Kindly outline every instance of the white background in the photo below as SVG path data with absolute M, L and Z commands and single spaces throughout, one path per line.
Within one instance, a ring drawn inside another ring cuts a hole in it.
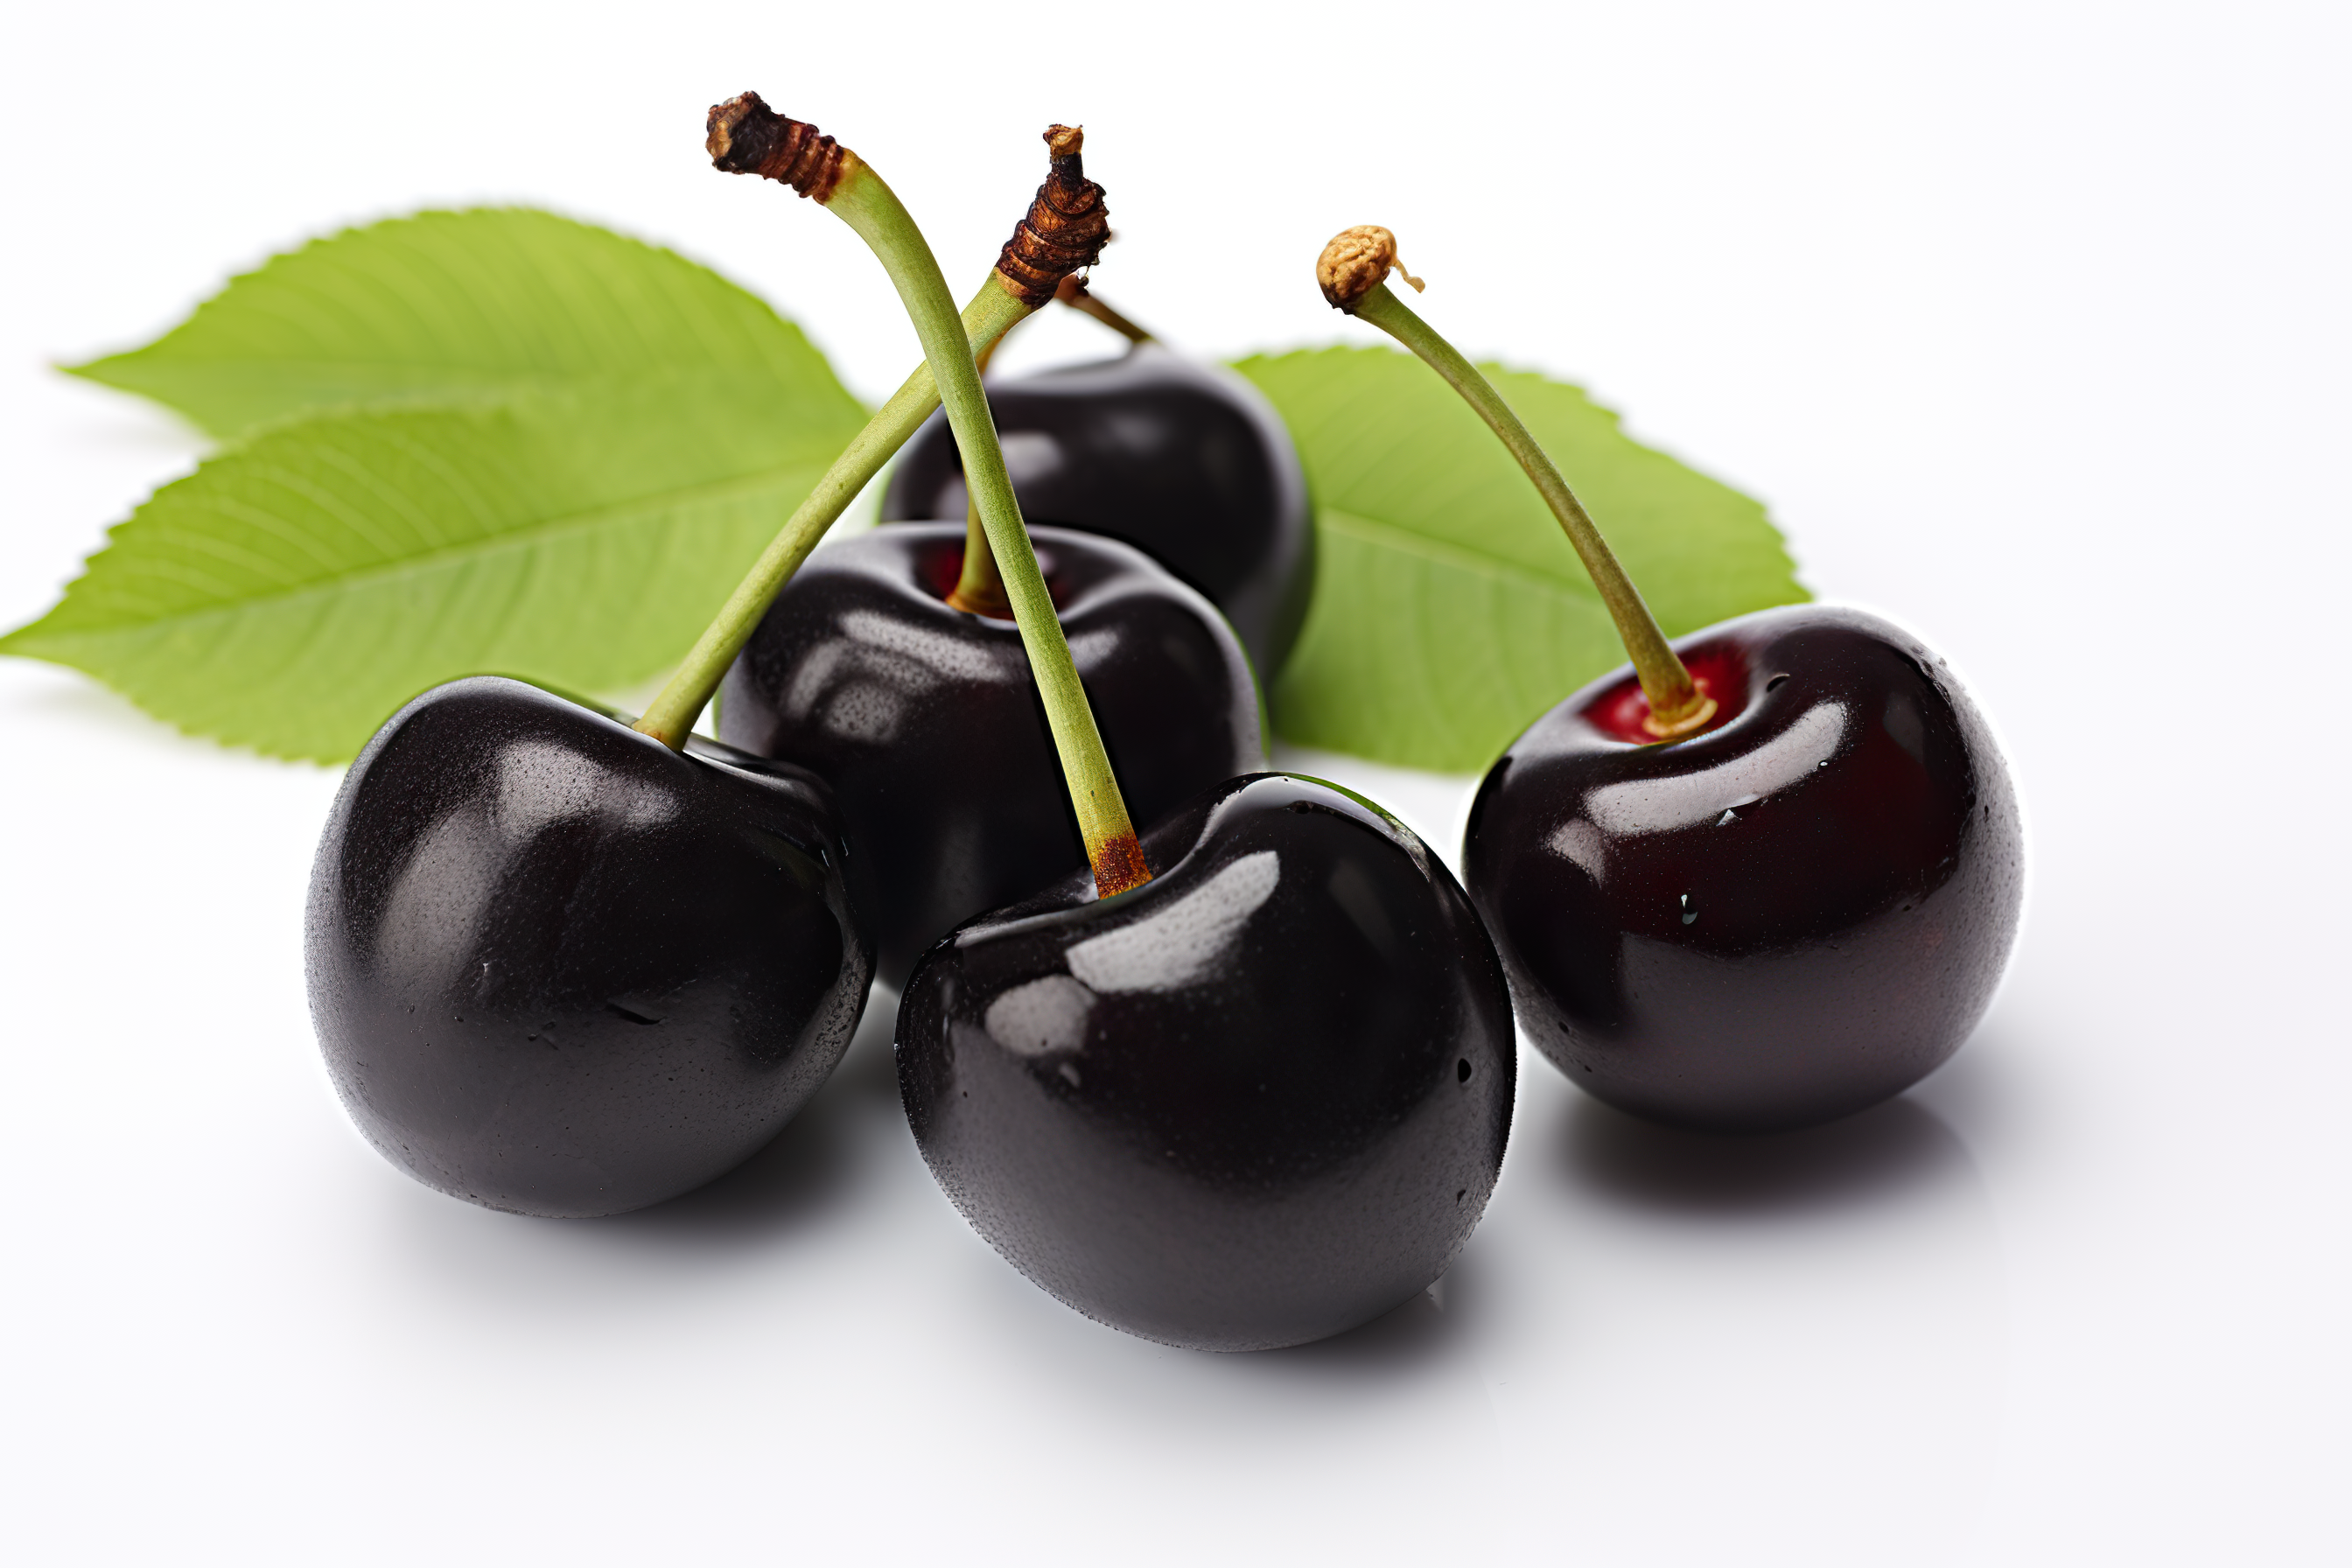
M 2032 877 L 2023 941 L 1990 1018 L 1954 1064 L 1889 1109 L 1811 1136 L 1737 1144 L 1665 1135 L 1599 1109 L 1528 1054 L 1509 1160 L 1487 1220 L 1438 1292 L 1339 1342 L 1251 1358 L 1176 1353 L 1088 1324 L 1024 1284 L 961 1225 L 924 1173 L 894 1101 L 884 994 L 838 1079 L 743 1173 L 661 1209 L 604 1223 L 545 1223 L 484 1212 L 412 1184 L 362 1144 L 331 1097 L 307 1027 L 297 939 L 303 879 L 335 776 L 184 740 L 68 671 L 0 660 L 1 1555 L 27 1563 L 1448 1562 L 1713 1563 L 2343 1563 L 2347 1367 L 2345 719 L 2347 37 L 2341 5 L 2206 5 L 845 7 L 11 5 L 0 57 L 0 624 L 38 615 L 110 525 L 200 449 L 163 416 L 42 367 L 143 340 L 264 255 L 341 224 L 434 204 L 528 200 L 673 244 L 767 294 L 877 397 L 917 358 L 881 274 L 839 224 L 701 159 L 703 106 L 750 86 L 860 149 L 909 200 L 953 279 L 979 275 L 1038 175 L 1038 129 L 1082 121 L 1121 237 L 1096 277 L 1105 296 L 1198 353 L 1371 338 L 1321 306 L 1307 269 L 1336 227 L 1385 222 L 1431 287 L 1422 307 L 1465 346 L 1582 381 L 1648 438 L 1768 500 L 1817 592 L 1904 618 L 1962 669 L 2004 736 L 2028 811 Z M 1400 808 L 1452 854 L 1462 784 L 1309 758 Z M 1017 341 L 1007 368 L 1107 346 L 1066 311 Z

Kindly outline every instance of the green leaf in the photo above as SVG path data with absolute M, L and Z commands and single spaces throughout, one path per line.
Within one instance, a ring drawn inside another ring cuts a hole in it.
M 680 658 L 751 561 L 863 421 L 856 406 L 820 387 L 786 398 L 770 376 L 700 374 L 570 393 L 520 395 L 500 405 L 425 410 L 349 411 L 271 427 L 151 496 L 44 618 L 0 639 L 0 651 L 80 667 L 179 727 L 275 754 L 330 761 L 352 756 L 384 718 L 420 689 L 470 672 L 503 672 L 593 691 L 642 681 Z
M 845 410 L 852 402 L 803 335 L 755 296 L 676 254 L 589 226 L 530 209 L 477 209 L 396 218 L 313 241 L 236 279 L 174 330 L 146 347 L 74 367 L 72 373 L 165 403 L 223 439 L 278 419 L 340 405 L 443 402 L 700 369 L 767 378 L 786 388 L 827 388 Z
M 1525 475 L 1471 409 L 1433 372 L 1412 356 L 1385 349 L 1338 348 L 1249 358 L 1235 365 L 1276 404 L 1297 445 L 1318 503 L 1318 584 L 1305 627 L 1270 696 L 1275 726 L 1292 742 L 1405 765 L 1455 772 L 1483 769 L 1535 718 L 1591 679 L 1625 662 L 1611 621 L 1569 543 Z M 1482 366 L 1570 479 L 1670 637 L 1753 609 L 1806 599 L 1780 539 L 1759 502 L 1623 436 L 1616 416 L 1566 383 Z

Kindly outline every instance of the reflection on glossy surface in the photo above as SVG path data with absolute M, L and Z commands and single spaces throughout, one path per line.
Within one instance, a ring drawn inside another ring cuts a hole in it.
M 825 790 L 805 774 L 698 742 L 698 755 L 682 757 L 611 718 L 516 681 L 481 678 L 435 688 L 387 722 L 346 776 L 315 860 L 306 932 L 311 1009 L 331 1077 L 355 1122 L 386 1157 L 431 1186 L 494 1207 L 562 1217 L 612 1214 L 662 1201 L 730 1170 L 767 1142 L 819 1088 L 852 1037 L 871 974 L 870 952 L 849 917 L 840 831 Z
M 1422 1290 L 1444 1269 L 1477 1222 L 1504 1151 L 1517 1073 L 1510 1013 L 1499 963 L 1457 883 L 1399 824 L 1345 793 L 1311 780 L 1267 773 L 1219 785 L 1144 838 L 1154 881 L 1099 903 L 1083 875 L 1024 904 L 982 917 L 925 954 L 902 1003 L 896 1044 L 908 1116 L 934 1175 L 974 1227 L 1034 1282 L 1087 1315 L 1147 1338 L 1206 1349 L 1259 1349 L 1318 1340 L 1367 1321 Z
M 848 829 L 852 891 L 876 941 L 880 973 L 898 984 L 926 945 L 966 918 L 1029 895 L 1087 861 L 1016 626 L 950 609 L 942 600 L 960 565 L 965 529 L 960 524 L 907 524 L 832 546 L 815 554 L 782 593 L 727 679 L 720 700 L 719 731 L 731 745 L 803 765 L 833 785 Z M 1033 531 L 1076 662 L 1133 819 L 1145 825 L 1209 785 L 1262 764 L 1256 700 L 1241 649 L 1214 608 L 1130 547 L 1087 535 L 1043 527 Z
M 1724 759 L 1696 773 L 1640 777 L 1591 788 L 1585 798 L 1585 816 L 1564 825 L 1560 831 L 1595 826 L 1604 834 L 1620 838 L 1670 833 L 1703 826 L 1729 826 L 1742 811 L 1759 804 L 1768 796 L 1800 785 L 1837 753 L 1849 726 L 1845 704 L 1828 700 L 1800 712 L 1782 730 L 1769 733 L 1744 753 Z
M 1737 700 L 1727 723 L 1676 745 L 1632 746 L 1591 721 L 1622 708 L 1630 674 L 1608 677 L 1539 719 L 1490 771 L 1474 805 L 1464 847 L 1465 879 L 1510 971 L 1523 1028 L 1579 1085 L 1621 1107 L 1665 1121 L 1727 1128 L 1796 1126 L 1848 1113 L 1902 1091 L 1958 1049 L 1991 998 L 2015 932 L 2021 894 L 2021 836 L 2014 795 L 1989 731 L 1951 673 L 1913 637 L 1859 612 L 1803 606 L 1745 616 L 1676 645 Z
M 1191 362 L 1156 344 L 1144 344 L 1117 359 L 990 384 L 987 394 L 1024 518 L 1117 538 L 1141 549 L 1204 594 L 1228 616 L 1260 676 L 1269 681 L 1297 636 L 1312 589 L 1313 534 L 1305 477 L 1280 418 L 1256 390 L 1230 371 Z M 966 502 L 957 450 L 942 417 L 935 415 L 905 447 L 881 506 L 885 521 L 961 517 Z
M 1248 921 L 1276 891 L 1282 877 L 1280 852 L 1270 848 L 1242 856 L 1223 867 L 1196 888 L 1159 906 L 1152 913 L 1110 931 L 1076 943 L 1066 952 L 1070 972 L 1097 992 L 1172 991 L 1213 979 L 1217 964 L 1227 958 Z M 1335 876 L 1356 869 L 1345 864 Z

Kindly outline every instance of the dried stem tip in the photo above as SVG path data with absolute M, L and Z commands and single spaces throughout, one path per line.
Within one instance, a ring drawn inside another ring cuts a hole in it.
M 1128 835 L 1106 842 L 1098 854 L 1091 857 L 1098 898 L 1108 898 L 1150 880 L 1152 874 L 1145 859 L 1139 841 L 1131 830 Z
M 1358 304 L 1393 270 L 1418 293 L 1425 285 L 1404 269 L 1398 254 L 1396 238 L 1391 231 L 1379 226 L 1356 226 L 1339 233 L 1322 250 L 1316 266 L 1317 279 L 1326 300 L 1335 308 L 1352 313 Z
M 1034 309 L 1051 301 L 1064 278 L 1096 260 L 1109 234 L 1103 189 L 1085 176 L 1082 158 L 1083 129 L 1055 124 L 1044 132 L 1052 162 L 1048 178 L 1039 188 L 1030 208 L 1002 249 L 995 271 L 1006 289 Z
M 802 195 L 824 204 L 829 199 L 847 165 L 856 156 L 810 124 L 774 113 L 756 92 L 748 92 L 709 110 L 706 146 L 716 168 L 728 173 L 755 174 L 786 184 Z

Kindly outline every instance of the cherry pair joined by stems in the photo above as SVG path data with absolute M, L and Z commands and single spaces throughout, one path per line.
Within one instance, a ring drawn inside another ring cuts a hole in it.
M 1412 1297 L 1442 1273 L 1475 1226 L 1499 1165 L 1512 1098 L 1507 994 L 1499 964 L 1462 889 L 1412 834 L 1360 799 L 1317 781 L 1265 773 L 1218 784 L 1139 841 L 1023 522 L 972 357 L 927 244 L 882 181 L 846 153 L 825 204 L 866 239 L 894 281 L 922 341 L 1059 754 L 1091 870 L 1029 902 L 972 920 L 924 952 L 907 984 L 896 1041 L 900 1083 L 920 1148 L 944 1190 L 984 1237 L 1049 1292 L 1115 1326 L 1172 1343 L 1229 1349 L 1288 1344 L 1351 1328 Z M 810 148 L 814 131 L 787 121 L 755 132 L 761 146 Z M 748 96 L 713 114 L 726 136 L 767 110 Z
M 2014 940 L 2022 896 L 2022 837 L 2014 793 L 1990 731 L 1946 664 L 1900 628 L 1853 610 L 1803 605 L 1746 616 L 1669 644 L 1566 482 L 1491 384 L 1386 287 L 1391 270 L 1403 275 L 1390 231 L 1370 226 L 1342 232 L 1318 258 L 1318 279 L 1328 302 L 1394 335 L 1454 384 L 1523 465 L 1590 572 L 1633 659 L 1541 716 L 1488 771 L 1475 798 L 1463 848 L 1465 879 L 1509 970 L 1521 1024 L 1556 1066 L 1602 1100 L 1659 1121 L 1741 1131 L 1797 1126 L 1845 1115 L 1902 1092 L 1957 1051 L 1989 1005 Z
M 1011 619 L 1010 585 L 976 508 L 966 507 L 961 482 L 955 507 L 968 521 L 882 530 L 826 552 L 776 595 L 730 673 L 720 710 L 721 735 L 751 751 L 803 764 L 835 785 L 854 847 L 852 890 L 875 931 L 885 983 L 902 986 L 922 949 L 966 918 L 1027 894 L 1089 863 L 1083 825 L 1058 787 L 1054 721 L 1031 676 L 1038 631 Z M 1262 765 L 1257 701 L 1246 659 L 1214 607 L 1129 547 L 1054 530 L 1052 608 L 1091 701 L 1065 728 L 1091 731 L 1097 720 L 1125 789 L 1148 819 L 1228 776 Z M 1107 228 L 1102 191 L 1083 176 L 1081 132 L 1059 126 L 1048 132 L 1054 171 L 1021 232 L 1056 235 L 1056 267 L 1085 261 Z M 790 179 L 799 159 L 818 169 L 824 139 L 749 99 L 713 111 L 713 153 L 721 167 Z M 864 173 L 817 197 L 835 213 L 857 209 Z M 1043 271 L 1023 271 L 1024 303 L 1041 304 L 1057 290 Z M 1001 338 L 971 333 L 971 356 L 983 359 Z M 982 297 L 1009 293 L 1002 258 Z M 1012 577 L 1035 574 L 1024 542 Z

